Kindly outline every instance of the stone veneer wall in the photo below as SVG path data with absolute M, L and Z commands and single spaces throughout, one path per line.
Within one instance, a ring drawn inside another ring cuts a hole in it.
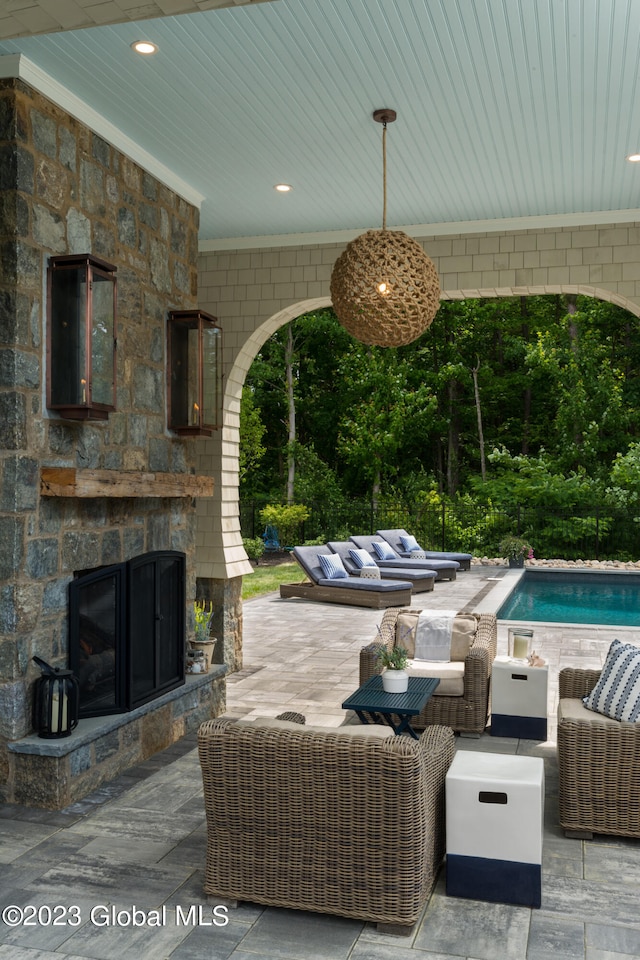
M 12 795 L 14 773 L 5 744 L 30 734 L 32 688 L 39 671 L 31 661 L 34 653 L 58 666 L 67 664 L 67 588 L 75 570 L 118 562 L 153 549 L 176 549 L 187 553 L 187 598 L 195 598 L 195 508 L 191 498 L 87 499 L 41 497 L 38 476 L 41 465 L 114 470 L 186 473 L 193 472 L 195 444 L 166 431 L 165 339 L 167 310 L 196 305 L 198 210 L 22 80 L 0 80 L 0 797 L 5 783 L 8 798 Z M 117 265 L 118 299 L 117 408 L 106 422 L 67 422 L 45 411 L 46 271 L 50 255 L 89 252 Z M 160 736 L 151 735 L 152 720 L 143 720 L 145 743 L 128 747 L 137 758 L 166 744 L 184 731 L 184 719 L 159 724 Z M 202 718 L 204 701 L 194 704 L 193 723 Z M 224 697 L 217 696 L 216 712 L 224 709 Z M 142 732 L 127 734 L 140 741 Z

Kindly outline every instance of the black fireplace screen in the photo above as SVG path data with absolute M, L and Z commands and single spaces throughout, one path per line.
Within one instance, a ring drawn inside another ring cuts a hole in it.
M 142 555 L 127 562 L 95 570 L 78 577 L 70 585 L 70 667 L 78 678 L 80 687 L 80 718 L 128 711 L 184 683 L 185 611 L 185 554 L 172 551 L 159 551 Z

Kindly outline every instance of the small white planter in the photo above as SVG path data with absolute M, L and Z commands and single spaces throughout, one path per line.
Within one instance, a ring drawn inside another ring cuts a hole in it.
M 383 691 L 391 693 L 403 693 L 407 692 L 409 675 L 405 670 L 397 670 L 387 668 L 382 674 L 382 679 Z

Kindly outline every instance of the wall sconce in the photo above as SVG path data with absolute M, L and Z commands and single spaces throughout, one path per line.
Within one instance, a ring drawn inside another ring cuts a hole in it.
M 92 255 L 83 254 L 52 257 L 49 262 L 48 279 L 48 333 L 47 406 L 65 418 L 84 420 L 107 420 L 110 411 L 115 410 L 116 360 L 116 267 Z
M 198 309 L 169 312 L 168 325 L 169 428 L 182 435 L 211 436 L 213 430 L 219 428 L 221 417 L 222 371 L 221 331 L 216 318 Z

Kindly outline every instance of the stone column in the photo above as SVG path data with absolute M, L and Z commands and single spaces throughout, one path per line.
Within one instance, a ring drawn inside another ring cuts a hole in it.
M 198 577 L 196 590 L 197 600 L 212 601 L 214 611 L 211 628 L 211 635 L 217 638 L 218 642 L 214 650 L 214 662 L 227 664 L 230 673 L 242 668 L 243 663 L 242 654 L 242 577 L 237 577 L 226 580 Z

